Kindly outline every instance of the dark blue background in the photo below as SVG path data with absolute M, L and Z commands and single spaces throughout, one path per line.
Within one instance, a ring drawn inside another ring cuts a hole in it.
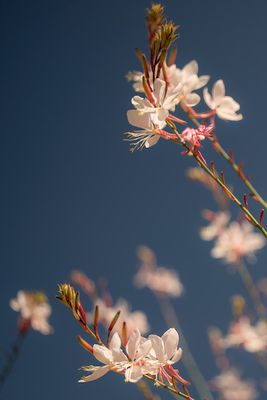
M 0 216 L 1 238 L 0 342 L 1 360 L 15 337 L 17 315 L 10 310 L 8 303 L 20 288 L 46 290 L 53 307 L 52 323 L 56 332 L 47 338 L 31 331 L 13 372 L 1 395 L 7 400 L 22 398 L 30 400 L 88 398 L 135 398 L 140 395 L 134 385 L 124 384 L 122 378 L 111 373 L 101 381 L 81 385 L 77 383 L 80 373 L 78 367 L 92 362 L 76 342 L 75 335 L 81 332 L 67 311 L 55 299 L 57 283 L 68 280 L 71 269 L 81 269 L 94 279 L 105 276 L 115 297 L 126 296 L 133 306 L 146 311 L 154 332 L 160 334 L 166 329 L 155 300 L 148 291 L 136 291 L 131 282 L 136 267 L 135 248 L 143 242 L 157 251 L 160 263 L 177 268 L 186 288 L 186 295 L 174 303 L 193 353 L 206 377 L 211 378 L 217 373 L 208 344 L 206 332 L 208 326 L 218 324 L 225 332 L 231 316 L 229 297 L 234 293 L 244 291 L 237 275 L 227 274 L 227 267 L 209 257 L 210 245 L 199 240 L 198 229 L 203 223 L 200 214 L 202 208 L 215 207 L 208 192 L 185 179 L 185 169 L 194 163 L 192 159 L 182 156 L 175 146 L 162 141 L 150 150 L 131 154 L 122 134 L 129 129 L 126 117 L 133 91 L 124 78 L 127 71 L 140 68 L 134 53 L 134 47 L 145 48 L 144 10 L 150 3 L 145 1 L 35 1 L 1 0 L 0 5 L 1 59 L 0 66 L 1 195 Z M 262 1 L 169 0 L 164 2 L 168 16 L 181 25 L 177 64 L 181 66 L 194 58 L 199 62 L 201 74 L 211 74 L 213 81 L 223 77 L 230 95 L 240 102 L 244 120 L 239 123 L 219 123 L 218 134 L 226 147 L 230 147 L 246 162 L 248 173 L 266 198 L 266 100 L 267 86 L 266 25 L 267 3 Z M 236 351 L 234 357 L 247 375 L 255 373 L 255 360 Z M 259 255 L 259 264 L 251 267 L 256 278 L 264 275 L 267 257 L 264 251 Z M 224 166 L 228 182 L 230 170 Z M 210 160 L 209 150 L 203 152 Z

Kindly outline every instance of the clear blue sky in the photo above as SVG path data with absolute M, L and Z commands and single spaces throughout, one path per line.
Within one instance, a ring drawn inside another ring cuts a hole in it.
M 214 207 L 213 201 L 205 191 L 185 179 L 185 170 L 193 161 L 181 155 L 173 145 L 162 141 L 149 151 L 131 154 L 122 134 L 129 129 L 126 114 L 133 91 L 125 79 L 127 71 L 140 68 L 134 53 L 134 47 L 145 48 L 144 10 L 150 3 L 145 1 L 90 1 L 77 0 L 15 1 L 0 0 L 1 61 L 0 66 L 1 139 L 0 154 L 1 176 L 0 219 L 1 241 L 0 340 L 1 362 L 15 335 L 17 315 L 9 309 L 8 302 L 20 288 L 46 290 L 53 307 L 52 323 L 56 332 L 48 338 L 31 331 L 13 372 L 2 393 L 3 399 L 12 400 L 20 398 L 30 400 L 89 398 L 138 398 L 137 389 L 116 376 L 107 376 L 101 381 L 81 385 L 77 383 L 80 365 L 90 364 L 89 356 L 76 344 L 75 336 L 81 332 L 67 311 L 55 299 L 57 283 L 68 280 L 71 269 L 81 269 L 94 279 L 105 276 L 115 297 L 127 297 L 134 308 L 142 308 L 147 312 L 153 331 L 160 334 L 166 330 L 155 301 L 149 291 L 136 291 L 131 282 L 136 267 L 135 246 L 144 243 L 156 250 L 160 263 L 177 268 L 186 288 L 186 294 L 175 306 L 192 349 L 206 377 L 211 378 L 217 373 L 208 345 L 206 332 L 207 326 L 216 324 L 225 330 L 230 318 L 229 296 L 243 290 L 237 276 L 229 274 L 225 266 L 209 257 L 210 245 L 199 240 L 198 229 L 202 222 L 200 215 L 202 208 Z M 211 75 L 213 80 L 224 78 L 229 93 L 240 102 L 244 120 L 240 123 L 219 123 L 218 133 L 226 147 L 231 147 L 246 163 L 248 172 L 266 198 L 266 102 L 267 84 L 266 25 L 267 3 L 262 1 L 169 0 L 164 2 L 168 16 L 181 25 L 177 64 L 181 66 L 194 58 L 199 62 L 201 73 Z M 240 356 L 238 350 L 234 355 L 247 376 L 255 369 L 253 357 Z M 264 275 L 267 257 L 264 251 L 259 255 L 259 263 L 251 267 L 256 277 Z

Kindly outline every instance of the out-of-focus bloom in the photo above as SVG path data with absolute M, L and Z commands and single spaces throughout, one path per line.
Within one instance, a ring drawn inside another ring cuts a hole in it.
M 137 92 L 144 92 L 143 84 L 142 80 L 144 75 L 143 72 L 139 71 L 131 71 L 127 73 L 126 77 L 128 81 L 133 81 L 133 89 Z
M 212 387 L 220 394 L 220 400 L 255 400 L 258 396 L 257 392 L 253 383 L 245 380 L 241 380 L 239 373 L 234 369 L 228 369 L 227 371 L 223 371 L 220 375 L 216 376 L 211 382 Z
M 241 346 L 247 351 L 253 353 L 265 351 L 267 350 L 267 323 L 263 321 L 260 321 L 254 326 L 251 325 L 249 318 L 245 317 L 241 317 L 237 322 L 233 322 L 230 326 L 229 332 L 227 336 L 223 338 L 223 344 L 224 348 L 227 348 L 237 346 Z
M 95 283 L 83 273 L 80 271 L 72 271 L 71 276 L 71 280 L 77 285 L 90 297 L 94 297 L 96 293 Z
M 226 120 L 237 121 L 241 120 L 243 118 L 242 114 L 237 114 L 237 112 L 240 108 L 240 106 L 233 98 L 229 96 L 225 96 L 225 88 L 223 80 L 219 80 L 214 83 L 212 90 L 212 95 L 209 93 L 207 88 L 204 88 L 203 94 L 205 102 L 211 110 L 215 110 L 219 118 Z
M 127 330 L 127 334 L 129 337 L 136 327 L 142 334 L 148 333 L 149 327 L 147 318 L 144 312 L 138 310 L 136 311 L 131 311 L 128 304 L 126 300 L 120 298 L 113 306 L 106 304 L 106 302 L 101 299 L 97 299 L 94 304 L 99 306 L 99 321 L 103 323 L 107 327 L 108 327 L 114 316 L 119 310 L 121 312 L 114 328 L 122 338 L 123 332 L 123 324 L 125 321 Z
M 211 252 L 211 255 L 215 258 L 220 258 L 224 259 L 227 263 L 234 264 L 239 263 L 243 256 L 255 257 L 255 252 L 260 249 L 263 248 L 266 242 L 262 235 L 253 231 L 253 226 L 245 220 L 243 223 L 233 222 L 219 235 L 214 247 Z
M 169 329 L 161 338 L 155 335 L 150 335 L 148 339 L 142 337 L 138 329 L 135 329 L 130 336 L 125 349 L 125 354 L 121 348 L 121 340 L 117 332 L 114 334 L 110 343 L 109 348 L 103 345 L 93 345 L 93 354 L 97 360 L 104 364 L 103 366 L 88 366 L 81 368 L 92 374 L 82 377 L 80 382 L 86 382 L 95 380 L 101 377 L 111 370 L 118 373 L 125 375 L 125 380 L 134 383 L 138 381 L 146 374 L 157 378 L 159 376 L 171 381 L 172 378 L 183 381 L 179 374 L 171 365 L 180 360 L 182 353 L 181 348 L 177 349 L 179 337 L 175 329 Z
M 47 301 L 46 296 L 41 292 L 28 292 L 20 290 L 17 294 L 16 298 L 11 300 L 10 303 L 11 308 L 15 311 L 20 312 L 21 319 L 20 320 L 20 329 L 25 330 L 29 326 L 43 334 L 48 334 L 52 333 L 52 328 L 48 322 L 48 318 L 51 313 L 51 308 Z
M 230 216 L 228 212 L 220 212 L 214 213 L 208 210 L 205 211 L 204 217 L 210 221 L 210 223 L 208 226 L 201 228 L 200 233 L 201 238 L 204 240 L 212 240 L 219 236 L 220 236 L 230 220 Z
M 141 264 L 139 270 L 134 278 L 134 282 L 137 287 L 147 287 L 158 294 L 162 294 L 173 297 L 178 297 L 182 295 L 183 291 L 183 286 L 181 282 L 177 273 L 173 270 L 168 269 L 163 267 L 158 267 L 156 264 L 156 259 L 154 254 L 151 249 L 150 249 L 145 246 L 141 246 L 142 252 L 139 249 L 138 254 L 142 254 L 140 258 Z M 145 253 L 147 253 L 148 259 L 145 258 Z M 147 251 L 145 252 L 145 248 Z

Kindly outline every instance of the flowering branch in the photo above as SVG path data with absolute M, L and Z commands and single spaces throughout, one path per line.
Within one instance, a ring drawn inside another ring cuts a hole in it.
M 18 333 L 15 341 L 11 348 L 11 349 L 7 357 L 6 362 L 0 373 L 0 388 L 2 388 L 12 370 L 15 363 L 19 355 L 27 332 L 28 332 L 28 328 L 25 327 L 25 329 L 20 329 Z
M 69 308 L 84 330 L 92 336 L 98 343 L 93 346 L 79 336 L 78 337 L 79 343 L 99 361 L 104 365 L 96 366 L 90 365 L 81 368 L 90 374 L 82 377 L 79 382 L 87 382 L 95 380 L 103 376 L 110 371 L 125 375 L 125 381 L 135 383 L 140 381 L 144 377 L 154 382 L 156 386 L 160 386 L 172 392 L 189 400 L 193 400 L 185 386 L 191 384 L 179 375 L 179 371 L 173 368 L 173 364 L 179 361 L 182 355 L 182 348 L 177 348 L 179 341 L 179 336 L 177 332 L 174 328 L 169 329 L 162 337 L 155 335 L 150 335 L 148 339 L 141 337 L 140 333 L 138 329 L 133 330 L 127 340 L 123 336 L 123 342 L 117 331 L 111 336 L 113 330 L 120 315 L 120 310 L 114 316 L 108 328 L 107 342 L 106 346 L 99 337 L 97 325 L 98 321 L 98 307 L 95 308 L 94 325 L 94 333 L 87 324 L 85 313 L 81 303 L 79 293 L 67 283 L 58 285 L 59 289 L 58 299 Z M 184 393 L 177 388 L 177 383 L 181 383 L 185 393 Z M 124 323 L 123 332 L 128 332 Z M 122 344 L 125 349 L 121 349 Z

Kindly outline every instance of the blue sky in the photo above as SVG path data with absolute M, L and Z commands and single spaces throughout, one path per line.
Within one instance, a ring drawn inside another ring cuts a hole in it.
M 91 396 L 135 399 L 139 394 L 134 386 L 124 384 L 119 376 L 107 376 L 100 382 L 83 385 L 77 383 L 80 373 L 77 368 L 91 361 L 74 339 L 80 330 L 67 311 L 55 299 L 57 283 L 68 280 L 72 269 L 81 269 L 94 279 L 106 277 L 114 297 L 126 297 L 133 307 L 146 311 L 154 332 L 161 333 L 166 329 L 156 303 L 149 291 L 137 291 L 131 284 L 136 268 L 135 249 L 140 244 L 146 244 L 156 251 L 160 263 L 177 269 L 186 288 L 186 295 L 174 304 L 193 352 L 205 376 L 209 379 L 217 373 L 207 340 L 207 326 L 218 325 L 225 330 L 231 315 L 228 297 L 243 290 L 237 275 L 231 274 L 223 264 L 209 258 L 210 244 L 201 242 L 197 232 L 202 223 L 200 213 L 203 208 L 214 208 L 213 201 L 203 189 L 185 180 L 185 169 L 192 165 L 192 160 L 181 155 L 173 145 L 162 141 L 151 150 L 131 154 L 122 134 L 129 129 L 126 114 L 133 92 L 125 77 L 127 71 L 140 68 L 134 52 L 135 47 L 146 49 L 144 11 L 150 2 L 100 1 L 13 1 L 1 0 L 0 4 L 1 58 L 0 70 L 1 136 L 0 157 L 2 190 L 0 212 L 1 245 L 0 338 L 1 362 L 15 335 L 17 315 L 8 308 L 9 299 L 20 289 L 42 289 L 46 291 L 53 306 L 52 323 L 56 332 L 47 338 L 31 331 L 14 370 L 2 393 L 6 400 L 23 399 L 71 398 Z M 260 189 L 263 197 L 267 197 L 266 176 L 265 94 L 267 90 L 266 20 L 267 3 L 259 2 L 196 0 L 164 1 L 168 16 L 181 26 L 177 62 L 180 67 L 193 58 L 199 62 L 201 73 L 211 75 L 213 81 L 223 77 L 229 93 L 240 102 L 244 120 L 239 123 L 218 123 L 218 134 L 227 148 L 231 147 L 241 160 L 245 160 L 248 173 Z M 234 357 L 247 376 L 255 369 L 254 359 L 235 353 Z M 259 263 L 251 267 L 256 277 L 263 276 L 267 258 L 263 250 L 259 255 Z M 228 177 L 231 172 L 222 165 Z

